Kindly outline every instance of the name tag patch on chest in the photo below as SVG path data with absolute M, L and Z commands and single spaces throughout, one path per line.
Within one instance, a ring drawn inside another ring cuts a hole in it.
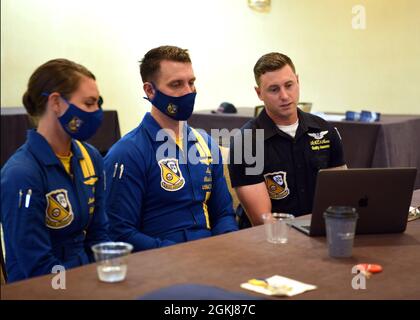
M 290 193 L 287 182 L 287 173 L 284 171 L 280 171 L 272 173 L 268 173 L 264 175 L 265 181 L 270 198 L 275 200 L 279 200 L 287 197 Z
M 314 138 L 310 141 L 311 149 L 314 151 L 326 149 L 330 148 L 330 140 L 324 137 L 328 132 L 328 130 L 325 131 L 324 131 L 313 133 L 308 133 L 308 135 L 312 138 Z
M 60 229 L 70 225 L 74 218 L 71 204 L 68 197 L 68 192 L 64 189 L 58 189 L 50 192 L 46 195 L 47 204 L 46 213 L 46 226 L 55 229 Z
M 161 186 L 164 190 L 169 191 L 175 191 L 179 190 L 183 187 L 185 183 L 185 179 L 183 178 L 182 173 L 179 166 L 178 159 L 172 158 L 164 159 L 157 161 L 160 167 L 161 173 Z

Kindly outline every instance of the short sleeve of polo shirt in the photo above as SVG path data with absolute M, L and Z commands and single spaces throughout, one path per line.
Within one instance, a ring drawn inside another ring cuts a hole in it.
M 345 164 L 344 157 L 343 147 L 341 138 L 338 131 L 336 127 L 330 127 L 331 135 L 331 145 L 332 149 L 331 149 L 329 165 L 330 168 L 335 167 L 341 166 Z
M 261 150 L 257 150 L 255 142 L 252 146 L 247 146 L 244 142 L 244 136 L 241 130 L 241 139 L 238 139 L 239 135 L 231 138 L 229 156 L 229 164 L 228 166 L 231 183 L 232 188 L 241 186 L 257 184 L 265 181 L 263 175 L 264 161 L 258 161 L 257 153 L 260 152 L 261 156 Z

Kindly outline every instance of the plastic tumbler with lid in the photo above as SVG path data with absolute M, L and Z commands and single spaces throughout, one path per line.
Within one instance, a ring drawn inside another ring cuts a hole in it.
M 324 213 L 328 245 L 330 256 L 339 258 L 344 257 L 351 257 L 352 253 L 353 244 L 358 216 L 357 210 L 353 207 L 345 206 L 329 206 Z

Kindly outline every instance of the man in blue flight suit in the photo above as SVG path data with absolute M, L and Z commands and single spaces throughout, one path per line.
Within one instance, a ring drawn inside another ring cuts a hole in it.
M 110 221 L 110 236 L 117 241 L 124 241 L 132 244 L 135 251 L 144 250 L 207 237 L 237 230 L 237 226 L 232 205 L 232 201 L 224 178 L 220 152 L 216 143 L 208 136 L 188 126 L 185 121 L 192 115 L 196 93 L 194 84 L 195 80 L 190 58 L 187 50 L 171 46 L 162 46 L 151 50 L 145 55 L 140 65 L 143 87 L 148 99 L 152 104 L 151 112 L 146 114 L 141 124 L 113 146 L 105 158 L 105 166 L 107 174 L 107 203 L 106 208 Z

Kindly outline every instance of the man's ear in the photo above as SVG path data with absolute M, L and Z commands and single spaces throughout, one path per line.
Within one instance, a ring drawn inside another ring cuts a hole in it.
M 263 101 L 261 97 L 261 88 L 260 88 L 257 86 L 254 87 L 254 88 L 257 94 L 258 98 L 262 101 Z
M 296 74 L 297 83 L 299 84 L 299 76 L 300 75 Z
M 155 95 L 155 91 L 152 84 L 149 82 L 145 82 L 143 85 L 143 89 L 148 99 L 151 100 L 153 99 Z

